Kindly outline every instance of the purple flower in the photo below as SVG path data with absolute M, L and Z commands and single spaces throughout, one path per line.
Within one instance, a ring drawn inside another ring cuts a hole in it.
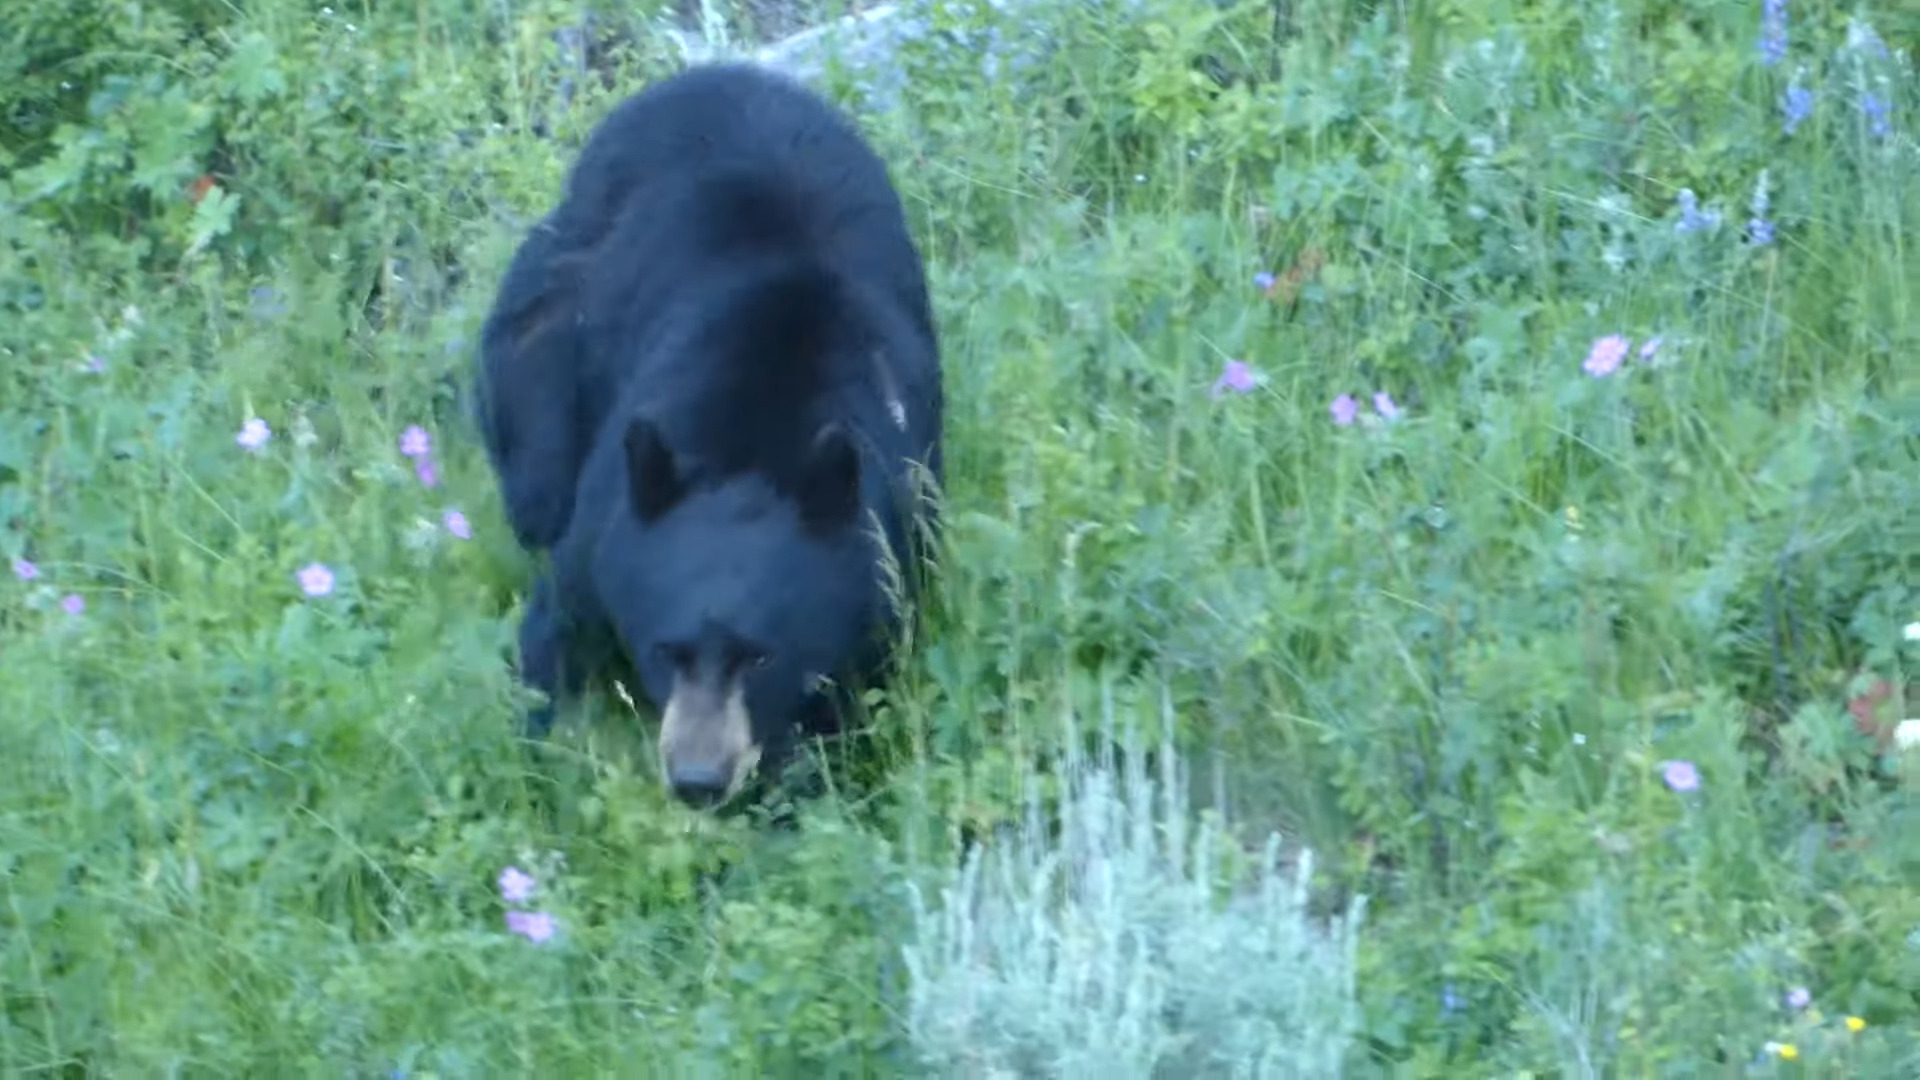
M 84 600 L 79 594 L 69 594 L 61 600 L 61 606 L 69 615 L 77 616 L 83 613 L 86 605 Z
M 1810 992 L 1804 987 L 1794 987 L 1785 996 L 1785 1002 L 1788 1008 L 1796 1011 L 1807 1008 L 1811 1000 Z
M 1343 393 L 1334 399 L 1330 404 L 1329 409 L 1334 423 L 1339 426 L 1349 426 L 1356 420 L 1359 409 L 1358 403 L 1351 395 Z
M 246 420 L 235 440 L 243 448 L 249 451 L 258 451 L 271 438 L 271 430 L 263 420 L 256 417 Z
M 1770 207 L 1769 188 L 1770 174 L 1768 170 L 1763 169 L 1760 173 L 1750 205 L 1752 216 L 1748 224 L 1748 234 L 1751 241 L 1757 246 L 1765 246 L 1771 244 L 1774 238 L 1774 224 L 1766 217 Z
M 448 532 L 462 540 L 470 539 L 472 535 L 470 522 L 460 510 L 448 509 L 443 516 L 443 523 Z
M 1254 276 L 1254 283 L 1257 288 L 1265 292 L 1271 292 L 1276 285 L 1276 278 L 1273 273 L 1266 271 L 1261 271 Z
M 89 351 L 85 356 L 83 363 L 84 368 L 88 373 L 95 374 L 103 373 L 105 369 L 105 359 Z
M 335 584 L 334 573 L 325 565 L 315 562 L 297 571 L 296 578 L 303 592 L 310 597 L 321 597 L 331 593 Z
M 1210 395 L 1216 399 L 1228 391 L 1243 394 L 1248 393 L 1263 381 L 1263 377 L 1256 372 L 1245 362 L 1237 360 L 1228 360 L 1225 364 L 1222 373 L 1213 385 Z
M 1690 762 L 1679 760 L 1662 762 L 1659 767 L 1664 781 L 1669 788 L 1677 792 L 1690 792 L 1698 789 L 1701 780 L 1697 768 Z
M 1861 99 L 1861 108 L 1868 118 L 1870 134 L 1876 138 L 1885 138 L 1891 133 L 1890 106 L 1886 100 L 1871 92 L 1866 92 Z
M 420 426 L 412 425 L 404 430 L 399 441 L 400 452 L 407 457 L 423 458 L 430 454 L 431 442 L 429 434 Z
M 1777 64 L 1785 58 L 1788 42 L 1786 0 L 1764 0 L 1762 16 L 1762 31 L 1759 47 L 1763 64 L 1770 66 Z
M 1703 211 L 1699 208 L 1696 194 L 1690 189 L 1682 189 L 1677 197 L 1681 212 L 1681 219 L 1675 224 L 1676 231 L 1684 233 L 1711 229 L 1719 223 L 1721 216 L 1718 211 Z
M 286 306 L 282 299 L 270 286 L 257 286 L 249 291 L 250 311 L 254 318 L 267 321 L 285 312 Z
M 430 457 L 422 456 L 416 460 L 416 474 L 423 486 L 430 488 L 437 486 L 438 482 L 437 468 Z
M 13 572 L 21 581 L 31 581 L 37 579 L 40 574 L 38 567 L 30 561 L 23 558 L 15 558 L 12 563 Z
M 505 918 L 509 932 L 522 935 L 535 944 L 546 942 L 555 933 L 555 921 L 549 913 L 541 912 L 508 911 Z
M 1650 361 L 1655 355 L 1663 343 L 1663 337 L 1656 336 L 1647 340 L 1640 348 L 1638 352 L 1639 359 L 1643 361 Z
M 1400 415 L 1401 410 L 1388 393 L 1384 391 L 1374 393 L 1373 402 L 1376 410 L 1384 419 L 1391 420 L 1395 419 Z
M 516 867 L 510 866 L 502 871 L 497 880 L 498 886 L 504 901 L 510 904 L 520 904 L 531 898 L 536 886 L 536 880 Z
M 1594 378 L 1602 378 L 1610 375 L 1619 369 L 1629 350 L 1629 340 L 1622 335 L 1609 335 L 1596 340 L 1582 366 L 1585 371 Z
M 1800 124 L 1810 117 L 1814 104 L 1814 92 L 1796 84 L 1790 86 L 1782 93 L 1781 106 L 1784 115 L 1783 128 L 1785 134 L 1791 135 Z

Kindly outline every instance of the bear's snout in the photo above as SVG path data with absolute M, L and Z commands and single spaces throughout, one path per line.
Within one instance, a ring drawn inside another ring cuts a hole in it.
M 760 749 L 753 737 L 751 719 L 738 681 L 723 690 L 678 678 L 664 710 L 659 745 L 663 779 L 676 797 L 695 809 L 712 809 L 725 803 L 743 787 L 759 760 Z

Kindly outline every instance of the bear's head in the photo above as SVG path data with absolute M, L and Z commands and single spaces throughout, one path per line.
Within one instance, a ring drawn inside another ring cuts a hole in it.
M 885 615 L 878 542 L 865 517 L 860 457 L 847 429 L 833 423 L 820 429 L 803 452 L 772 475 L 756 470 L 703 478 L 697 464 L 680 460 L 651 421 L 632 419 L 624 436 L 629 506 L 603 534 L 594 557 L 594 576 L 606 610 L 651 700 L 663 707 L 659 749 L 664 780 L 677 797 L 691 806 L 715 808 L 737 793 L 761 760 L 778 761 L 788 753 L 808 711 L 822 707 L 823 681 L 858 663 Z

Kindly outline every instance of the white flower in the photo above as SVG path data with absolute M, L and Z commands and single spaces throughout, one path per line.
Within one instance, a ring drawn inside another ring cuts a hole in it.
M 1920 719 L 1907 719 L 1896 725 L 1894 733 L 1894 742 L 1902 752 L 1911 750 L 1920 745 Z

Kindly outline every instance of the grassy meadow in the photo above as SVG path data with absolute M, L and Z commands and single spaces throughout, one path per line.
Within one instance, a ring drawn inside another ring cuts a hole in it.
M 652 768 L 650 719 L 608 694 L 547 747 L 518 739 L 513 634 L 533 565 L 509 537 L 462 397 L 479 324 L 515 242 L 552 200 L 583 133 L 621 95 L 683 62 L 656 9 L 597 1 L 8 0 L 0 47 L 0 1072 L 8 1076 L 1920 1077 L 1920 201 L 1920 11 L 1897 0 L 1614 0 L 906 2 L 925 24 L 888 81 L 834 64 L 824 85 L 853 106 L 892 166 L 929 262 L 948 370 L 947 527 L 924 623 L 863 730 L 817 749 L 826 794 L 799 802 L 796 827 L 688 814 L 663 795 Z M 586 71 L 555 40 L 593 14 Z

